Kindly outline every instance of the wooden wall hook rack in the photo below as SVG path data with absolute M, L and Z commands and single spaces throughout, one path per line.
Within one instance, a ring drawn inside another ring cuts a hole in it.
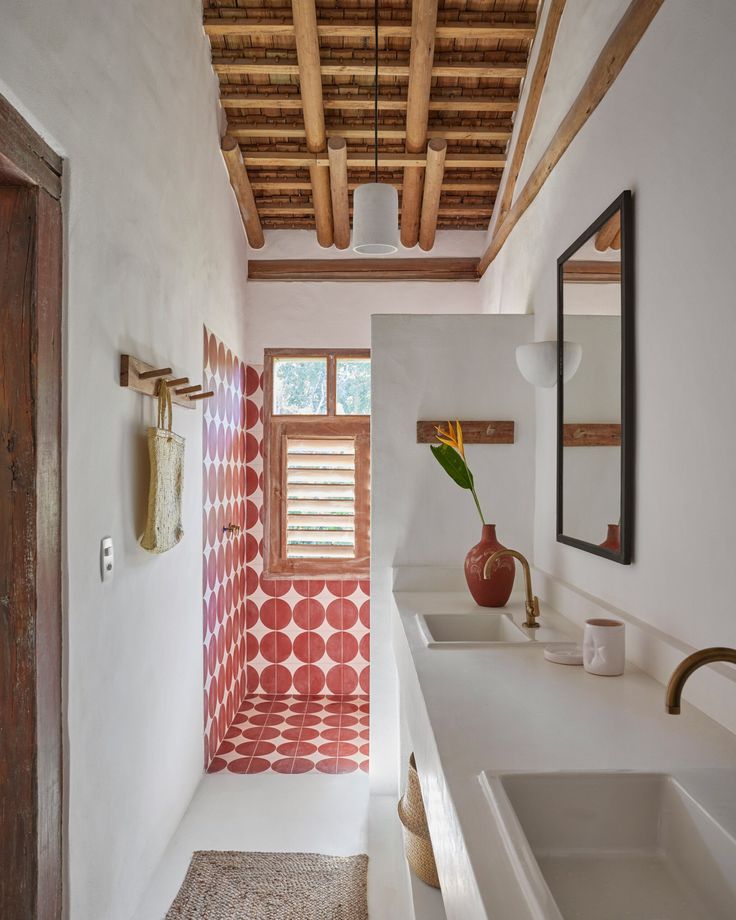
M 564 423 L 563 428 L 563 447 L 590 447 L 594 446 L 611 447 L 621 447 L 621 425 L 617 423 L 585 423 Z
M 513 444 L 515 433 L 515 421 L 490 421 L 460 420 L 465 444 Z M 417 421 L 417 443 L 427 443 L 434 444 L 438 443 L 436 430 L 438 426 L 446 430 L 447 426 L 447 419 L 439 421 L 423 420 Z
M 156 368 L 131 355 L 122 354 L 120 362 L 120 385 L 152 398 L 158 398 L 159 380 L 172 377 L 173 372 L 171 367 Z M 181 386 L 189 383 L 189 377 L 177 377 L 165 380 L 172 389 L 171 394 L 172 402 L 183 407 L 193 409 L 196 402 L 214 396 L 214 391 L 203 392 L 201 385 Z

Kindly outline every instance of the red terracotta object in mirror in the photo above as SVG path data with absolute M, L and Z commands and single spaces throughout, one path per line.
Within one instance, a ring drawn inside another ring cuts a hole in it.
M 606 548 L 616 552 L 620 552 L 620 524 L 609 524 L 607 528 L 607 534 L 606 539 L 603 543 L 599 544 L 601 548 Z
M 513 587 L 515 572 L 515 563 L 512 557 L 502 557 L 494 563 L 489 579 L 483 579 L 483 571 L 486 561 L 497 551 L 506 548 L 497 540 L 495 524 L 483 524 L 481 541 L 470 549 L 466 557 L 464 567 L 465 575 L 470 592 L 477 604 L 484 607 L 504 607 L 508 601 Z

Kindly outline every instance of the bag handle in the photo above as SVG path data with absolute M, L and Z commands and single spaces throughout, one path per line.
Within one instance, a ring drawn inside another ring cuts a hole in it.
M 173 422 L 171 393 L 166 380 L 161 380 L 159 384 L 158 397 L 158 428 L 165 429 L 171 432 Z M 168 412 L 168 426 L 166 423 L 166 418 Z

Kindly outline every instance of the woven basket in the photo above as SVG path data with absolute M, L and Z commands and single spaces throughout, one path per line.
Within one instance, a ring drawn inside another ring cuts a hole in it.
M 440 885 L 429 832 L 414 755 L 412 752 L 409 762 L 406 792 L 398 804 L 398 815 L 402 824 L 406 857 L 410 867 L 417 877 L 430 886 L 440 889 Z

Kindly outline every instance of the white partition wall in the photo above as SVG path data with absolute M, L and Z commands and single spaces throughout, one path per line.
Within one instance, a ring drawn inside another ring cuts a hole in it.
M 372 420 L 372 469 L 371 774 L 373 792 L 388 793 L 396 791 L 398 755 L 398 701 L 391 647 L 391 596 L 395 566 L 425 566 L 428 573 L 438 566 L 455 566 L 460 573 L 467 550 L 480 539 L 480 520 L 470 495 L 454 484 L 432 456 L 428 444 L 417 444 L 416 421 L 426 419 L 514 420 L 516 428 L 514 445 L 469 445 L 467 454 L 487 521 L 497 524 L 500 541 L 531 556 L 533 537 L 534 471 L 534 390 L 518 373 L 515 362 L 515 345 L 532 340 L 533 316 L 423 315 L 374 316 L 372 326 L 373 415 Z

